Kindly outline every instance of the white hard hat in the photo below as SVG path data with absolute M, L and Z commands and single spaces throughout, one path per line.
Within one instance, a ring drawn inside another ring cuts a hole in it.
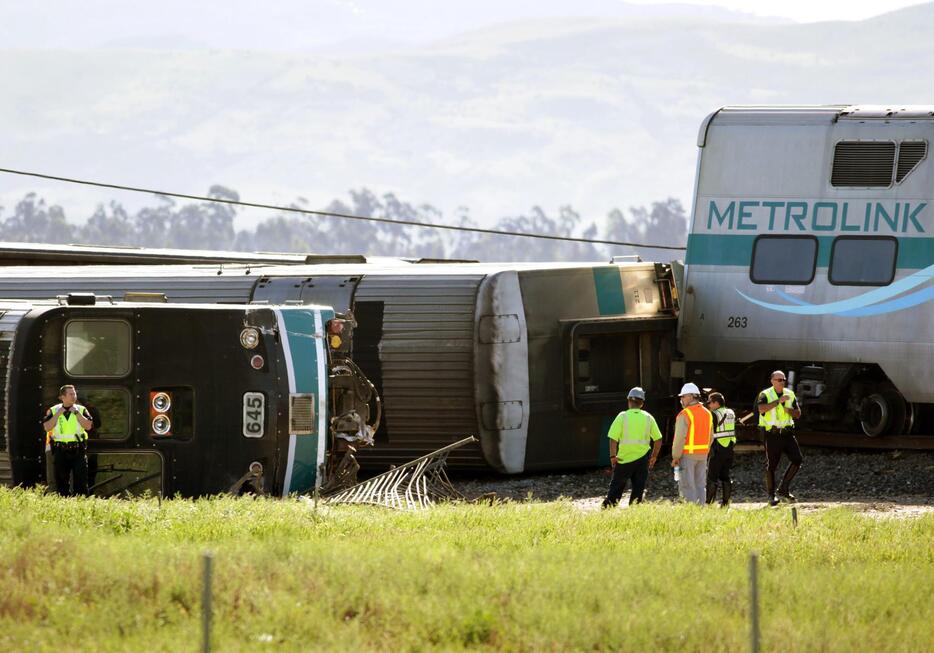
M 685 383 L 682 387 L 679 396 L 683 396 L 689 394 L 697 396 L 700 396 L 701 393 L 697 385 L 693 383 Z
M 642 387 L 633 387 L 629 392 L 627 398 L 633 398 L 643 400 L 645 400 L 645 393 Z

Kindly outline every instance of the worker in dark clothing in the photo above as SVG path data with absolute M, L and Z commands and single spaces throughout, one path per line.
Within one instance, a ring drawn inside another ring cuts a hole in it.
M 794 393 L 785 387 L 786 381 L 785 374 L 778 369 L 771 374 L 771 386 L 759 393 L 757 402 L 760 433 L 764 438 L 766 450 L 766 483 L 770 506 L 778 505 L 780 497 L 788 501 L 796 501 L 790 491 L 790 484 L 804 460 L 794 433 L 794 420 L 801 417 L 801 409 Z M 776 494 L 775 476 L 782 454 L 786 455 L 790 462 Z
M 613 468 L 613 474 L 608 494 L 603 503 L 604 508 L 616 506 L 621 498 L 627 484 L 631 479 L 632 485 L 629 503 L 642 502 L 649 470 L 654 468 L 661 446 L 661 433 L 653 416 L 642 409 L 645 398 L 644 390 L 639 387 L 633 387 L 628 394 L 628 410 L 619 413 L 611 425 L 608 434 L 610 450 L 610 461 Z
M 54 474 L 57 492 L 63 496 L 86 495 L 88 490 L 87 475 L 87 432 L 93 425 L 90 415 L 85 407 L 77 403 L 77 394 L 74 385 L 63 385 L 59 392 L 60 403 L 53 406 L 47 411 L 42 421 L 43 428 L 49 436 L 53 460 Z
M 712 414 L 714 431 L 707 471 L 706 496 L 706 503 L 710 504 L 715 500 L 717 493 L 717 481 L 722 485 L 722 496 L 720 505 L 725 508 L 730 502 L 732 491 L 731 469 L 734 461 L 734 449 L 736 441 L 735 432 L 735 414 L 733 410 L 725 406 L 725 400 L 722 394 L 718 392 L 711 392 L 708 397 L 708 408 Z

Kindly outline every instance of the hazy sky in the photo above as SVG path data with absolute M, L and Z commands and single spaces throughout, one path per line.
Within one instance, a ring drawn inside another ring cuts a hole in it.
M 609 19 L 724 18 L 735 11 L 767 21 L 791 21 L 860 20 L 919 3 L 915 0 L 785 0 L 769 2 L 758 0 L 683 0 L 674 3 L 660 0 L 271 0 L 262 4 L 252 0 L 200 2 L 177 0 L 129 4 L 122 0 L 44 0 L 32 3 L 19 0 L 0 0 L 0 24 L 5 28 L 1 48 L 68 49 L 139 47 L 162 49 L 244 49 L 289 51 L 308 50 L 378 51 L 389 46 L 424 44 L 498 24 L 569 17 L 596 17 Z
M 743 0 L 477 0 L 257 0 L 126 2 L 122 0 L 0 0 L 5 101 L 0 104 L 0 164 L 6 167 L 198 194 L 217 182 L 235 188 L 248 200 L 285 204 L 304 196 L 315 208 L 360 186 L 440 207 L 448 215 L 463 205 L 483 224 L 541 203 L 550 213 L 567 203 L 594 219 L 615 207 L 647 204 L 671 195 L 689 206 L 695 169 L 697 128 L 704 116 L 723 104 L 922 102 L 934 58 L 924 39 L 934 25 L 934 6 L 859 25 L 849 24 L 922 3 L 909 0 L 785 0 L 778 2 Z M 152 198 L 0 174 L 1 220 L 27 192 L 35 191 L 79 221 L 101 203 L 115 198 L 131 207 L 152 203 Z M 845 21 L 805 28 L 795 23 Z
M 860 20 L 902 8 L 924 3 L 918 0 L 889 0 L 882 2 L 875 0 L 783 0 L 770 2 L 761 0 L 719 0 L 714 2 L 702 0 L 680 0 L 680 4 L 685 4 L 705 6 L 713 5 L 763 16 L 774 16 L 787 18 L 800 22 L 810 22 L 836 20 Z M 627 0 L 635 4 L 660 5 L 670 3 L 659 0 Z

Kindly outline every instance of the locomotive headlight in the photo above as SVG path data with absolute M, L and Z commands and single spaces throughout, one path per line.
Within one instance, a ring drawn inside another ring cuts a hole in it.
M 151 403 L 152 407 L 156 412 L 163 413 L 167 412 L 171 406 L 171 398 L 169 394 L 165 392 L 157 392 L 152 398 Z
M 250 363 L 254 370 L 258 370 L 262 369 L 265 363 L 264 358 L 260 355 L 257 354 L 252 357 Z
M 171 429 L 171 421 L 167 415 L 157 415 L 152 421 L 151 427 L 153 432 L 158 435 L 165 435 L 169 433 Z
M 241 344 L 245 349 L 252 350 L 258 346 L 260 339 L 259 331 L 255 328 L 251 327 L 245 327 L 240 333 L 239 339 Z

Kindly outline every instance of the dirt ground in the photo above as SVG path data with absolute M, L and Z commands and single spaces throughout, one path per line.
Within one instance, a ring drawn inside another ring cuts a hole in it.
M 797 497 L 799 514 L 843 506 L 880 518 L 910 518 L 934 512 L 934 452 L 911 451 L 859 452 L 805 447 L 803 465 L 792 485 L 792 491 Z M 566 497 L 585 510 L 598 510 L 610 482 L 609 468 L 561 473 L 514 476 L 452 477 L 455 487 L 470 500 L 486 497 L 516 501 L 551 501 Z M 733 472 L 734 486 L 733 509 L 756 509 L 767 508 L 763 477 L 765 457 L 760 450 L 748 448 L 737 455 Z M 646 492 L 646 501 L 678 501 L 677 487 L 672 478 L 669 459 L 660 459 L 650 475 Z M 779 469 L 780 475 L 784 470 L 784 463 Z M 784 502 L 778 509 L 788 508 Z

